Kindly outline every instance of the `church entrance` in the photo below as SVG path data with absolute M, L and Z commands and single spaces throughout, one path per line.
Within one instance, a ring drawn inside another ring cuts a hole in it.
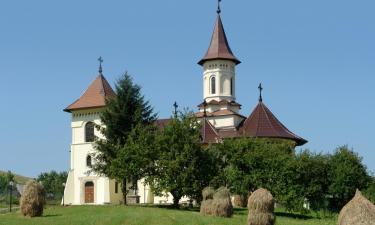
M 94 203 L 94 183 L 90 181 L 91 182 L 86 182 L 85 185 L 85 203 Z

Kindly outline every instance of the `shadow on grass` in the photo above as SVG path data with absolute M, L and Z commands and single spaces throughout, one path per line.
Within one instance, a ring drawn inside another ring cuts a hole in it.
M 301 219 L 305 220 L 314 219 L 314 217 L 307 215 L 296 214 L 292 213 L 284 212 L 275 212 L 275 214 L 276 216 L 285 217 L 296 219 Z
M 53 217 L 59 217 L 63 215 L 61 214 L 50 214 L 42 216 L 46 218 Z

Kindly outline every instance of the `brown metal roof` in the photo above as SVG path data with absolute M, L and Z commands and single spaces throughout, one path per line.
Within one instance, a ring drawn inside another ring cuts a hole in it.
M 219 137 L 219 136 L 216 130 L 209 121 L 205 118 L 203 118 L 202 122 L 201 133 L 202 143 L 216 143 Z
M 101 74 L 96 77 L 96 78 L 91 84 L 82 96 L 77 100 L 66 108 L 65 107 L 64 111 L 69 112 L 80 109 L 94 108 L 101 107 L 105 106 L 105 100 L 107 97 L 111 97 L 115 96 L 115 93 L 111 87 L 108 82 L 102 74 Z
M 293 133 L 286 128 L 273 114 L 263 103 L 261 100 L 251 114 L 245 121 L 238 132 L 242 135 L 254 137 L 260 137 L 277 138 L 294 140 L 297 145 L 302 145 L 308 142 L 304 139 Z
M 206 54 L 198 63 L 198 64 L 203 65 L 206 61 L 210 60 L 219 59 L 225 59 L 230 60 L 236 63 L 237 64 L 241 63 L 233 54 L 228 42 L 222 22 L 220 15 L 218 15 L 217 18 L 215 25 L 214 31 L 212 36 L 210 45 Z
M 216 101 L 217 100 L 212 100 L 206 103 L 206 104 L 213 105 L 226 105 L 237 106 L 241 107 L 242 105 L 234 101 L 225 100 L 224 98 L 224 100 Z M 203 102 L 199 104 L 198 107 L 202 107 L 204 106 L 204 102 Z
M 244 116 L 233 111 L 228 109 L 222 109 L 224 110 L 219 110 L 209 113 L 210 112 L 206 112 L 206 116 L 208 117 L 215 116 L 223 116 L 232 115 L 236 115 L 240 117 L 247 118 L 245 117 Z M 196 117 L 200 118 L 204 117 L 204 112 L 199 112 L 195 113 Z

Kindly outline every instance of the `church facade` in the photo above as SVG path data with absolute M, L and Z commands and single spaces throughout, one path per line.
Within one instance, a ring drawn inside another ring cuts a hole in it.
M 203 67 L 203 102 L 198 105 L 199 111 L 195 114 L 202 124 L 201 136 L 203 143 L 216 143 L 225 138 L 247 137 L 274 138 L 292 140 L 296 145 L 304 145 L 307 141 L 287 129 L 264 104 L 261 94 L 259 98 L 259 102 L 251 114 L 247 117 L 240 114 L 241 106 L 236 100 L 236 66 L 241 63 L 234 55 L 229 45 L 221 18 L 219 8 L 215 25 L 208 51 L 198 63 Z M 95 151 L 93 144 L 96 137 L 103 138 L 99 131 L 95 129 L 96 125 L 101 125 L 100 114 L 105 107 L 105 99 L 115 95 L 115 93 L 103 75 L 100 65 L 99 74 L 80 98 L 63 110 L 71 114 L 72 140 L 70 154 L 70 167 L 64 193 L 64 204 L 78 205 L 87 204 L 119 204 L 122 200 L 121 185 L 116 181 L 90 172 L 90 167 L 94 162 L 91 156 Z M 140 180 L 138 184 L 138 190 L 129 195 L 129 203 L 172 203 L 172 196 L 154 196 L 149 187 Z M 169 120 L 157 120 L 158 125 L 162 128 Z M 181 202 L 189 200 L 184 197 Z M 260 93 L 262 89 L 260 84 Z

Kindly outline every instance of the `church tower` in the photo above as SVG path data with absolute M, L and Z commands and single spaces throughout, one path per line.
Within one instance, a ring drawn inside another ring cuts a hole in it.
M 216 129 L 234 130 L 244 118 L 239 112 L 241 105 L 236 102 L 236 87 L 235 83 L 236 79 L 236 66 L 241 63 L 234 55 L 229 45 L 221 18 L 220 0 L 219 2 L 215 25 L 210 44 L 206 54 L 198 63 L 203 67 L 203 95 L 204 101 L 198 106 L 200 111 L 197 115 L 199 117 L 207 116 L 207 118 Z

